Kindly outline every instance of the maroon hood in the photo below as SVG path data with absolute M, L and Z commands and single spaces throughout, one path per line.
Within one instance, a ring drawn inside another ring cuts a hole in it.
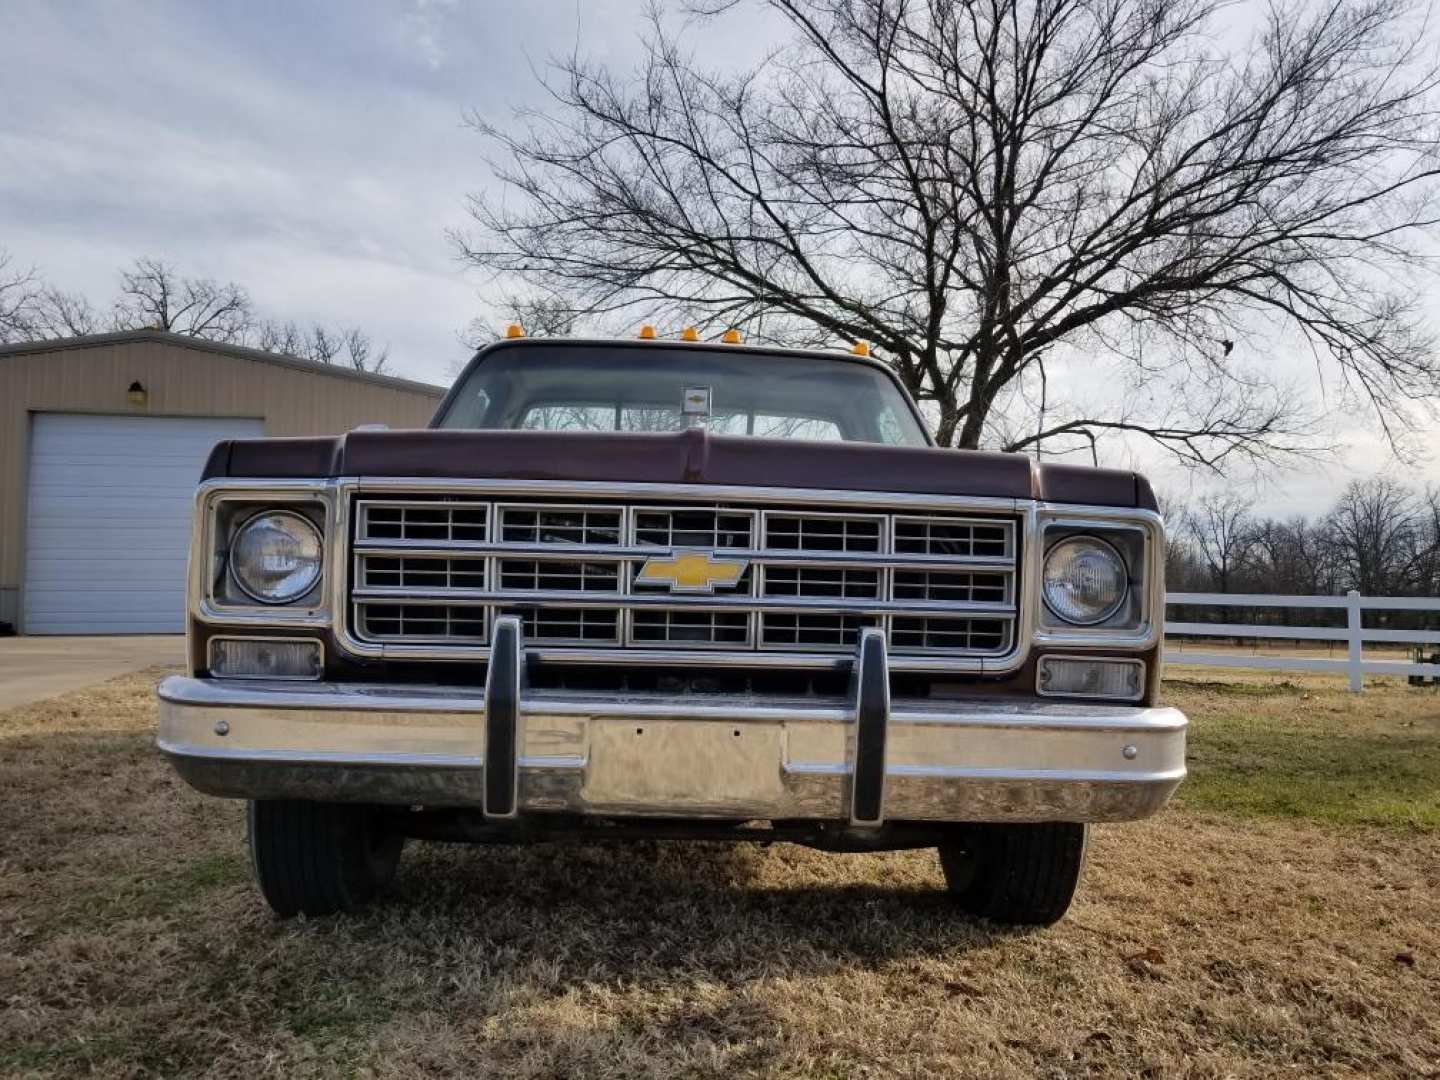
M 652 434 L 469 430 L 356 431 L 337 437 L 222 441 L 211 452 L 202 478 L 301 479 L 347 477 L 411 477 L 433 479 L 491 479 L 630 482 L 780 487 L 1047 500 L 1065 503 L 1155 509 L 1154 495 L 1143 477 L 1127 471 L 1035 462 L 1020 454 L 838 442 L 819 442 L 716 436 L 694 429 L 676 433 Z

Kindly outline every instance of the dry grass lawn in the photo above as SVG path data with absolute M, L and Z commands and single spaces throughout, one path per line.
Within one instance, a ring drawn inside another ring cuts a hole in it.
M 781 845 L 768 850 L 672 845 L 495 850 L 419 845 L 408 848 L 394 898 L 360 918 L 277 923 L 249 885 L 240 805 L 198 797 L 176 781 L 151 748 L 153 672 L 0 715 L 0 1074 L 24 1076 L 869 1076 L 1440 1076 L 1440 695 L 1392 685 L 1356 699 L 1327 684 L 1216 681 L 1181 671 L 1168 696 L 1191 713 L 1196 776 L 1178 805 L 1153 822 L 1099 829 L 1082 895 L 1066 922 L 1047 932 L 1009 933 L 959 920 L 947 908 L 931 853 L 833 857 Z

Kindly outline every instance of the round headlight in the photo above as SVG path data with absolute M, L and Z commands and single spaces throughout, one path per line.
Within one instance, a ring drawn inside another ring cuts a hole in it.
M 1104 621 L 1116 613 L 1125 601 L 1128 591 L 1128 572 L 1123 558 L 1110 544 L 1091 536 L 1074 536 L 1056 543 L 1048 552 L 1044 564 L 1043 593 L 1046 606 L 1063 621 L 1078 625 L 1093 625 Z
M 308 593 L 319 579 L 322 566 L 322 543 L 319 531 L 302 515 L 284 511 L 266 511 L 251 517 L 237 532 L 230 546 L 229 567 L 233 580 L 249 597 L 262 603 L 277 604 L 292 602 Z

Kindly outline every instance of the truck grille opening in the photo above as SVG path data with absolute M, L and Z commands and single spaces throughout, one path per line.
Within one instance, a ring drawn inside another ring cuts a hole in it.
M 505 610 L 505 614 L 517 615 L 521 618 L 523 634 L 528 641 L 544 644 L 619 644 L 619 616 L 617 611 L 602 609 L 557 607 L 541 609 L 514 608 Z
M 498 561 L 500 587 L 505 590 L 599 592 L 620 593 L 620 564 L 570 560 L 502 559 Z
M 633 640 L 638 643 L 699 645 L 703 646 L 724 645 L 744 646 L 748 644 L 749 625 L 748 616 L 742 613 L 675 610 L 639 610 L 632 614 Z
M 483 656 L 493 621 L 503 613 L 521 617 L 526 645 L 550 649 L 544 659 L 593 663 L 599 650 L 636 651 L 699 650 L 731 664 L 769 652 L 775 664 L 798 662 L 798 655 L 852 652 L 864 626 L 884 630 L 893 656 L 941 659 L 1005 656 L 1015 648 L 1018 563 L 1017 517 L 998 513 L 870 513 L 839 506 L 780 510 L 759 504 L 679 502 L 674 505 L 549 499 L 363 495 L 354 500 L 352 554 L 347 566 L 347 630 L 358 644 L 405 647 L 405 658 Z M 635 580 L 649 562 L 645 583 Z

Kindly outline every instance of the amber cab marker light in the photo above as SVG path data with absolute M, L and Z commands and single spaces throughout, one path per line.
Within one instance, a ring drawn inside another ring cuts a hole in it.
M 722 337 L 722 341 L 727 344 L 737 344 L 741 343 L 742 339 L 739 329 L 731 328 L 725 331 Z
M 693 326 L 687 326 L 682 330 L 681 339 L 686 342 L 699 342 L 699 334 L 697 328 Z
M 506 327 L 505 336 L 508 339 L 513 339 L 525 337 L 523 327 L 518 323 L 511 323 Z
M 851 350 L 853 354 L 862 357 L 868 357 L 870 354 L 870 348 L 867 342 L 862 340 L 855 343 Z
M 640 329 L 639 334 L 639 338 L 643 340 L 653 340 L 657 336 L 655 326 L 648 324 L 644 324 Z

